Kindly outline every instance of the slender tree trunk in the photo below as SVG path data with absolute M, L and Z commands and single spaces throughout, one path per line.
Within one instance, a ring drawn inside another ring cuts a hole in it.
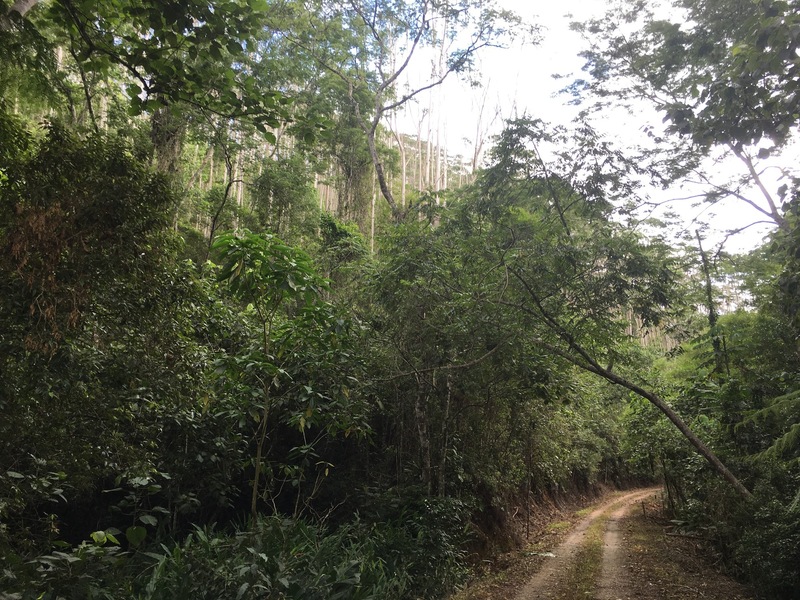
M 157 169 L 171 178 L 176 178 L 180 170 L 180 161 L 186 127 L 185 120 L 174 115 L 168 106 L 155 110 L 151 119 L 151 136 L 155 153 Z
M 93 109 L 91 87 L 85 71 L 74 49 L 72 44 L 70 48 L 70 53 L 74 60 L 78 70 L 81 81 L 84 94 L 85 104 L 90 120 L 92 126 L 95 132 L 99 134 L 99 126 Z
M 723 352 L 722 342 L 717 327 L 718 317 L 714 298 L 711 274 L 711 267 L 706 253 L 703 248 L 699 231 L 696 231 L 696 237 L 701 260 L 702 269 L 704 276 L 706 304 L 708 311 L 708 321 L 715 361 L 715 372 L 722 373 L 726 368 L 726 358 Z
M 439 497 L 444 497 L 446 490 L 446 479 L 447 457 L 449 442 L 449 430 L 450 414 L 452 394 L 452 375 L 449 370 L 446 375 L 446 392 L 444 401 L 443 412 L 441 419 L 441 450 L 438 473 L 438 482 L 437 489 Z
M 602 367 L 589 356 L 587 352 L 574 341 L 570 342 L 571 347 L 581 356 L 583 360 L 542 340 L 538 340 L 541 345 L 579 367 L 602 377 L 608 381 L 631 391 L 650 402 L 655 406 L 667 417 L 717 473 L 730 483 L 740 496 L 747 500 L 752 499 L 752 494 L 689 427 L 673 409 L 658 395 L 637 385 L 608 369 Z
M 223 197 L 212 218 L 210 226 L 205 260 L 208 260 L 216 233 L 220 225 L 219 222 L 223 211 L 231 194 L 231 190 L 234 184 L 233 171 L 234 165 L 229 150 L 224 144 L 222 147 L 225 159 L 225 181 L 226 185 Z
M 381 192 L 389 205 L 393 216 L 397 221 L 401 220 L 403 216 L 403 212 L 399 208 L 389 187 L 386 176 L 383 163 L 378 153 L 376 141 L 376 129 L 371 129 L 367 134 L 368 147 L 372 160 Z
M 402 135 L 399 131 L 397 124 L 397 115 L 396 111 L 393 115 L 393 122 L 392 133 L 397 143 L 400 154 L 401 170 L 401 191 L 400 206 L 405 211 L 406 203 L 407 165 L 405 142 Z
M 424 120 L 424 111 L 418 123 L 417 138 L 417 190 L 421 192 L 424 188 L 423 167 L 422 137 L 422 128 Z
M 263 458 L 272 403 L 269 379 L 263 383 L 264 403 L 262 409 L 261 421 L 256 432 L 257 447 L 256 452 L 254 477 L 251 496 L 251 516 L 255 522 L 257 515 L 257 504 L 259 492 Z M 267 312 L 261 305 L 255 304 L 262 326 L 262 345 L 265 356 L 269 356 L 271 347 L 271 335 L 272 325 L 279 306 L 275 306 L 272 311 Z
M 214 183 L 215 165 L 214 159 L 215 153 L 215 149 L 213 145 L 210 150 L 209 169 L 209 176 L 206 191 L 210 191 L 213 187 Z
M 209 164 L 213 164 L 213 154 L 214 150 L 213 146 L 210 146 L 197 169 L 191 176 L 187 184 L 187 187 L 191 188 L 197 180 L 198 184 L 198 189 L 202 191 L 203 187 L 202 177 L 205 170 Z
M 599 369 L 596 373 L 614 383 L 630 390 L 648 400 L 667 416 L 667 417 L 689 441 L 695 448 L 708 462 L 742 497 L 749 500 L 753 497 L 750 492 L 728 469 L 719 459 L 673 410 L 666 402 L 657 395 L 630 382 L 625 379 L 603 369 Z
M 484 113 L 487 101 L 487 97 L 489 86 L 485 86 L 483 94 L 481 98 L 481 102 L 475 129 L 475 139 L 473 147 L 473 152 L 471 164 L 471 169 L 472 173 L 475 173 L 478 167 L 483 147 L 485 137 L 484 124 Z
M 433 93 L 429 92 L 428 116 L 429 114 L 426 139 L 425 152 L 424 188 L 430 188 L 432 183 L 432 166 L 431 162 L 432 158 L 432 149 L 431 145 L 432 131 L 432 99 Z
M 370 253 L 374 255 L 375 247 L 375 215 L 377 195 L 377 188 L 376 184 L 377 176 L 373 174 L 371 207 L 370 222 Z
M 436 133 L 435 137 L 436 155 L 435 176 L 434 189 L 437 193 L 436 197 L 438 205 L 439 201 L 438 192 L 442 190 L 442 167 L 441 158 L 442 144 L 441 137 L 442 121 L 443 89 L 441 85 L 436 88 Z M 448 20 L 446 16 L 442 23 L 442 30 L 440 34 L 441 42 L 437 70 L 434 75 L 435 79 L 443 76 L 446 66 L 445 62 L 447 45 Z
M 510 273 L 520 282 L 536 308 L 502 301 L 501 304 L 509 305 L 541 321 L 568 346 L 566 350 L 541 339 L 536 340 L 538 344 L 582 369 L 600 376 L 610 382 L 622 386 L 652 403 L 670 420 L 720 476 L 730 483 L 740 496 L 747 500 L 753 498 L 751 493 L 688 426 L 672 408 L 658 395 L 637 385 L 612 371 L 610 367 L 602 367 L 592 356 L 556 318 L 545 309 L 540 298 L 534 289 L 516 269 L 509 269 Z
M 442 152 L 443 174 L 443 179 L 442 186 L 444 190 L 448 189 L 449 183 L 449 171 L 448 148 L 448 131 L 447 122 L 445 122 L 444 137 L 444 146 Z
M 417 375 L 417 391 L 414 408 L 416 424 L 419 442 L 419 446 L 421 462 L 421 481 L 426 490 L 427 495 L 432 495 L 432 477 L 431 448 L 430 435 L 428 429 L 428 420 L 424 404 L 428 396 L 423 391 L 423 383 L 419 375 Z

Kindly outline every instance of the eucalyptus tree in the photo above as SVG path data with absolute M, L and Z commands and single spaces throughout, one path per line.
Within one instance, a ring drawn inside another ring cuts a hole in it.
M 2 15 L 0 15 L 0 29 L 7 31 L 9 29 L 13 26 L 14 20 L 23 18 L 38 2 L 38 0 L 16 0 L 15 2 L 3 10 Z
M 259 89 L 248 67 L 246 52 L 254 46 L 256 36 L 262 31 L 267 3 L 263 0 L 225 0 L 221 2 L 136 2 L 123 0 L 98 4 L 79 0 L 59 0 L 33 8 L 26 16 L 33 24 L 50 23 L 61 30 L 61 34 L 78 45 L 78 60 L 94 70 L 121 69 L 129 78 L 127 92 L 132 112 L 136 113 L 182 101 L 229 118 L 248 116 L 259 124 L 278 125 L 285 116 L 285 96 L 278 91 Z
M 291 43 L 311 55 L 346 84 L 358 125 L 365 136 L 380 190 L 396 220 L 401 219 L 405 210 L 396 200 L 387 178 L 384 158 L 379 151 L 377 133 L 385 117 L 404 106 L 421 94 L 442 84 L 449 76 L 473 74 L 477 54 L 484 48 L 501 46 L 517 35 L 531 35 L 535 29 L 524 24 L 514 13 L 498 8 L 495 2 L 415 0 L 411 2 L 391 0 L 311 0 L 279 4 L 287 10 L 289 26 L 286 32 Z M 402 78 L 412 71 L 429 72 L 425 53 L 432 47 L 442 53 L 441 68 L 436 70 L 421 84 L 403 90 Z M 364 106 L 361 99 L 366 91 L 372 98 L 370 106 Z
M 142 114 L 150 119 L 150 140 L 158 167 L 177 179 L 187 127 L 191 121 L 244 122 L 262 134 L 267 143 L 276 144 L 278 135 L 290 121 L 303 137 L 312 135 L 316 127 L 302 114 L 293 114 L 287 92 L 290 86 L 260 77 L 257 68 L 259 43 L 270 34 L 265 28 L 269 6 L 265 0 L 225 0 L 218 2 L 141 2 L 124 0 L 100 3 L 77 0 L 59 0 L 34 4 L 28 11 L 9 10 L 4 41 L 23 70 L 22 77 L 44 79 L 64 97 L 71 113 L 88 113 L 85 119 L 96 131 L 110 101 L 120 105 L 119 113 L 128 112 L 128 131 Z M 52 66 L 46 56 L 68 54 L 60 49 L 68 49 L 69 56 Z

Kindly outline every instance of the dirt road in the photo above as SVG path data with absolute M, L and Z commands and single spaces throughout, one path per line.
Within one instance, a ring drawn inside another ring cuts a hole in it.
M 570 581 L 570 577 L 582 580 L 587 579 L 584 569 L 591 571 L 600 570 L 600 578 L 597 587 L 598 592 L 595 598 L 602 600 L 624 598 L 625 578 L 621 560 L 619 522 L 631 506 L 655 494 L 659 488 L 649 488 L 628 493 L 609 501 L 592 511 L 575 529 L 560 546 L 552 552 L 553 556 L 531 580 L 521 590 L 515 600 L 551 600 L 575 597 L 583 591 L 584 594 L 592 590 L 576 590 L 575 581 Z M 579 565 L 574 563 L 580 558 L 579 554 L 590 544 L 597 545 L 597 532 L 594 536 L 588 534 L 592 527 L 597 528 L 605 525 L 606 529 L 601 550 L 601 562 L 594 560 L 594 564 Z M 592 586 L 595 573 L 589 573 Z
M 503 556 L 498 569 L 488 573 L 454 596 L 453 600 L 696 600 L 753 600 L 754 593 L 720 572 L 708 546 L 698 542 L 696 536 L 682 536 L 671 531 L 670 522 L 661 513 L 658 488 L 647 488 L 615 495 L 592 508 L 559 517 L 569 519 L 552 522 L 533 538 L 527 548 Z

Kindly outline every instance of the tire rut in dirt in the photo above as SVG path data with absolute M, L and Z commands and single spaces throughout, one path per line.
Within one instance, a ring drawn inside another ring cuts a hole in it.
M 564 580 L 572 573 L 576 558 L 580 553 L 585 544 L 587 531 L 596 521 L 613 512 L 611 519 L 618 513 L 620 519 L 627 508 L 655 493 L 658 488 L 651 488 L 644 490 L 636 490 L 605 503 L 591 512 L 575 529 L 562 544 L 553 551 L 556 557 L 551 557 L 520 591 L 515 600 L 549 600 L 566 599 L 565 590 L 569 589 L 569 582 Z M 604 593 L 615 594 L 613 586 L 606 585 Z M 605 573 L 606 552 L 603 552 L 603 569 L 600 573 Z M 609 567 L 608 576 L 614 577 L 615 568 Z M 622 597 L 613 595 L 606 598 Z M 618 548 L 618 540 L 614 542 Z

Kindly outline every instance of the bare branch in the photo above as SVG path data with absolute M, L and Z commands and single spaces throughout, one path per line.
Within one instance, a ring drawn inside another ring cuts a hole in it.
M 412 371 L 402 373 L 386 378 L 376 379 L 372 381 L 383 382 L 392 381 L 401 378 L 413 375 L 418 375 L 424 373 L 440 370 L 455 370 L 472 367 L 478 364 L 493 354 L 500 346 L 500 344 L 498 344 L 481 356 L 469 362 L 452 365 L 447 365 L 421 369 L 415 369 Z
M 729 189 L 714 183 L 710 179 L 707 175 L 699 172 L 695 173 L 708 185 L 717 191 L 726 195 L 731 196 L 749 205 L 759 212 L 767 216 L 775 223 L 780 224 L 776 219 L 776 213 L 766 210 L 754 201 L 737 191 Z
M 742 149 L 741 145 L 735 145 L 729 142 L 728 147 L 733 151 L 734 155 L 744 163 L 753 180 L 765 198 L 770 208 L 769 212 L 760 209 L 761 212 L 770 216 L 777 225 L 782 229 L 786 230 L 788 226 L 778 210 L 775 202 L 771 195 L 764 185 L 754 165 L 751 157 Z

